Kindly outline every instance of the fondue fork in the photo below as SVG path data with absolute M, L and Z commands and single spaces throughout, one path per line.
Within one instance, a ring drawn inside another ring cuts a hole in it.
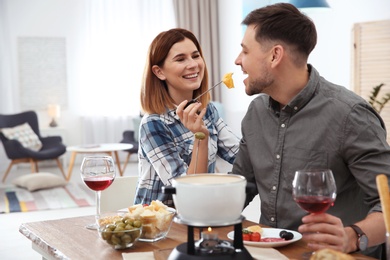
M 223 82 L 222 80 L 216 84 L 204 92 L 199 95 L 195 98 L 189 101 L 184 108 L 184 109 L 188 107 L 189 105 L 197 102 L 199 98 L 203 96 L 205 94 L 210 91 Z
M 203 140 L 205 138 L 205 134 L 201 132 L 196 132 L 195 135 L 195 139 L 199 140 L 198 141 L 198 145 L 196 151 L 196 158 L 195 165 L 194 174 L 196 174 L 197 167 L 198 161 L 198 157 L 199 147 L 201 140 Z
M 187 103 L 183 109 L 183 110 L 189 106 L 190 105 L 197 102 L 199 98 L 205 94 L 210 91 L 223 82 L 223 80 L 222 80 L 204 92 L 199 95 L 195 98 L 191 100 Z M 168 112 L 168 113 L 173 112 L 176 114 L 176 109 L 173 109 Z

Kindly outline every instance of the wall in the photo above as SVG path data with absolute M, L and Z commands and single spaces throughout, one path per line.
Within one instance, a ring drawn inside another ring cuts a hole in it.
M 79 23 L 84 19 L 85 1 L 75 0 L 0 0 L 5 2 L 9 15 L 10 38 L 12 42 L 12 62 L 13 70 L 16 74 L 12 76 L 12 84 L 16 87 L 18 78 L 17 71 L 16 38 L 22 36 L 67 37 L 67 63 L 69 98 L 69 102 L 72 102 L 72 89 L 78 88 L 77 76 L 80 72 L 77 60 L 79 55 L 78 42 L 83 35 L 78 31 Z M 325 77 L 333 82 L 350 88 L 350 57 L 351 53 L 350 36 L 353 23 L 374 20 L 390 19 L 390 0 L 327 0 L 332 7 L 328 12 L 310 14 L 318 29 L 318 45 L 310 57 L 310 61 L 319 71 Z M 240 124 L 249 103 L 254 98 L 246 96 L 242 82 L 243 76 L 239 67 L 234 65 L 234 61 L 241 49 L 240 44 L 243 30 L 240 24 L 243 18 L 242 13 L 242 1 L 232 0 L 220 0 L 219 8 L 220 12 L 220 26 L 221 76 L 227 72 L 234 72 L 235 88 L 231 89 L 224 88 L 222 92 L 224 103 L 226 121 L 232 128 L 236 134 L 240 135 Z M 68 145 L 73 145 L 81 143 L 82 124 L 80 119 L 75 112 L 63 107 L 59 121 L 60 126 L 67 128 L 67 135 Z M 48 126 L 49 118 L 46 111 L 38 111 L 41 127 Z M 260 6 L 276 2 L 275 0 L 258 0 Z
M 26 0 L 5 0 L 8 15 L 9 28 L 9 32 L 12 49 L 12 63 L 14 74 L 12 78 L 12 84 L 14 87 L 14 91 L 18 91 L 18 74 L 17 37 L 66 37 L 67 83 L 70 94 L 73 88 L 77 88 L 76 76 L 78 72 L 78 61 L 77 63 L 79 37 L 83 37 L 78 29 L 78 25 L 84 18 L 84 5 L 85 1 L 73 0 L 36 0 L 32 1 Z M 61 117 L 58 121 L 60 128 L 66 128 L 67 135 L 66 138 L 69 145 L 81 143 L 81 119 L 66 107 L 61 107 Z M 50 120 L 46 110 L 38 111 L 37 110 L 41 128 L 47 128 Z M 71 105 L 73 95 L 69 94 L 69 102 Z M 19 100 L 13 100 L 17 105 Z
M 350 76 L 351 68 L 350 64 L 351 54 L 351 32 L 353 24 L 360 22 L 390 19 L 390 0 L 327 0 L 332 8 L 324 12 L 308 12 L 308 14 L 313 20 L 316 25 L 318 34 L 318 42 L 316 47 L 310 57 L 309 62 L 314 65 L 321 75 L 330 81 L 348 88 L 353 89 L 350 85 Z M 220 49 L 222 54 L 221 63 L 221 74 L 228 72 L 234 72 L 235 89 L 224 89 L 222 94 L 225 111 L 226 122 L 232 127 L 234 132 L 240 135 L 240 123 L 250 102 L 254 98 L 246 96 L 242 82 L 243 76 L 239 67 L 234 65 L 234 61 L 241 49 L 240 45 L 242 36 L 242 29 L 240 25 L 242 18 L 242 2 L 234 0 L 225 0 L 219 6 L 221 16 L 219 17 L 220 21 Z M 268 1 L 260 0 L 258 7 L 282 1 Z

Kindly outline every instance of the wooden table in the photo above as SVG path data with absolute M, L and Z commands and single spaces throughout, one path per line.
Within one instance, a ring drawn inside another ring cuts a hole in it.
M 132 144 L 120 143 L 105 143 L 107 144 L 85 145 L 77 146 L 73 146 L 67 147 L 67 151 L 72 153 L 71 154 L 68 170 L 67 177 L 66 179 L 69 181 L 71 177 L 73 168 L 77 154 L 81 153 L 84 154 L 90 154 L 105 153 L 111 156 L 114 154 L 115 158 L 115 163 L 117 164 L 120 175 L 121 176 L 123 176 L 122 168 L 120 166 L 120 162 L 118 154 L 118 151 L 128 150 L 134 147 L 133 146 Z
M 42 255 L 46 259 L 99 259 L 122 260 L 122 252 L 139 252 L 154 251 L 155 258 L 158 260 L 166 260 L 173 248 L 182 243 L 187 242 L 187 226 L 173 222 L 172 226 L 166 238 L 154 243 L 142 242 L 137 242 L 133 248 L 122 250 L 115 250 L 99 237 L 97 231 L 85 229 L 85 226 L 94 220 L 94 216 L 85 216 L 55 220 L 34 222 L 22 224 L 19 229 L 22 234 L 32 241 L 32 248 Z M 275 248 L 290 259 L 300 259 L 303 252 L 309 251 L 304 242 L 301 240 L 283 247 Z M 233 226 L 214 228 L 212 229 L 217 231 L 220 239 L 227 240 L 227 233 L 233 230 Z M 244 219 L 243 228 L 256 223 L 245 220 Z M 359 257 L 355 259 L 374 259 L 363 255 L 353 254 Z M 194 239 L 199 239 L 197 234 Z

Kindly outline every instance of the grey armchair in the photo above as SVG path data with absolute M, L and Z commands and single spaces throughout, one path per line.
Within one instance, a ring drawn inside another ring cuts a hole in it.
M 0 114 L 0 138 L 7 156 L 11 161 L 3 177 L 2 182 L 4 182 L 10 171 L 13 165 L 20 163 L 31 163 L 31 172 L 38 172 L 38 161 L 47 160 L 56 160 L 58 166 L 64 178 L 66 179 L 65 173 L 59 158 L 62 155 L 66 152 L 66 147 L 62 142 L 62 138 L 59 136 L 41 137 L 39 129 L 37 113 L 33 111 L 27 111 L 21 113 L 9 115 Z M 5 128 L 10 128 L 24 124 L 24 123 L 28 123 L 33 131 L 38 137 L 42 144 L 42 147 L 38 150 L 31 149 L 24 146 L 17 140 L 7 138 L 1 130 Z

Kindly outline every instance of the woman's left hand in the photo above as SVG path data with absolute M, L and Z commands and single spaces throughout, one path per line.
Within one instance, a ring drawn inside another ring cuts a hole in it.
M 184 109 L 184 108 L 188 102 L 187 100 L 186 100 L 181 103 L 177 106 L 176 113 L 185 127 L 195 134 L 197 132 L 201 132 L 205 134 L 206 136 L 210 135 L 204 123 L 202 118 L 206 113 L 206 108 L 202 109 L 199 113 L 199 109 L 200 109 L 202 104 L 197 102 L 189 105 L 188 107 Z
M 303 225 L 299 226 L 298 231 L 303 234 L 303 239 L 309 243 L 307 245 L 314 251 L 324 248 L 330 248 L 339 251 L 344 252 L 348 252 L 348 237 L 343 225 L 342 220 L 332 215 L 325 213 L 319 214 L 310 214 L 302 218 Z

